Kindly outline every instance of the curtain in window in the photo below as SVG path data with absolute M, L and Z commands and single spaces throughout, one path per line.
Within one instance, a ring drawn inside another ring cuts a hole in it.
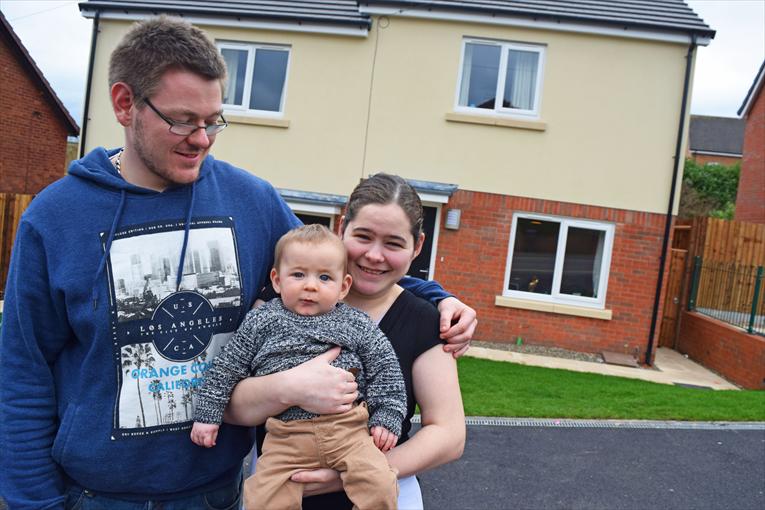
M 593 286 L 593 297 L 597 299 L 599 290 L 599 284 L 605 240 L 605 232 L 601 232 L 599 236 L 595 255 L 593 263 L 593 272 L 592 276 Z
M 462 106 L 468 106 L 468 101 L 469 87 L 472 71 L 472 60 L 473 50 L 472 52 L 473 44 L 466 44 L 464 54 L 463 70 L 461 80 L 461 87 L 458 104 Z
M 227 68 L 228 77 L 223 99 L 224 104 L 234 104 L 241 105 L 243 100 L 244 84 L 248 54 L 247 50 L 239 50 L 224 48 L 221 52 Z
M 538 66 L 539 54 L 535 52 L 513 50 L 509 50 L 505 86 L 503 106 L 507 108 L 530 110 L 534 108 L 534 99 Z

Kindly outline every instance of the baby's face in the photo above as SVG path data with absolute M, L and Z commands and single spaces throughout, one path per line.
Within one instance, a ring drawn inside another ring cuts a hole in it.
M 346 273 L 344 265 L 344 254 L 336 243 L 323 243 L 313 244 L 294 242 L 285 246 L 279 267 L 273 270 L 271 276 L 274 289 L 281 294 L 281 298 L 286 308 L 300 315 L 317 315 L 329 312 L 346 296 L 350 287 L 351 279 Z

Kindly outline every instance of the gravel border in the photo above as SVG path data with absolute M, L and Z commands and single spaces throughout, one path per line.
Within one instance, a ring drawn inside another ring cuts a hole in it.
M 471 345 L 475 347 L 507 351 L 568 359 L 599 363 L 605 362 L 600 354 L 580 352 L 554 347 L 530 344 L 519 344 L 508 342 L 472 341 Z

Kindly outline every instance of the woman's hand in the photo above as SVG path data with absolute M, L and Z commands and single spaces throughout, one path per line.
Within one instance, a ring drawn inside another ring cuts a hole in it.
M 343 490 L 342 482 L 338 471 L 324 468 L 320 469 L 300 471 L 292 475 L 291 481 L 305 484 L 303 493 L 304 497 L 327 493 L 336 492 Z
M 447 352 L 451 352 L 454 358 L 462 356 L 468 349 L 473 335 L 478 324 L 476 311 L 463 303 L 458 299 L 454 297 L 449 297 L 444 299 L 439 303 L 438 308 L 440 315 L 440 337 L 448 343 L 442 348 Z

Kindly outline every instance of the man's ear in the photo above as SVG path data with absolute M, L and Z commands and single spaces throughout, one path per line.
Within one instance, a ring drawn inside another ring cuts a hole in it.
M 345 275 L 341 284 L 341 288 L 340 293 L 339 300 L 343 300 L 347 295 L 352 285 L 352 278 L 350 274 L 345 274 Z
M 270 273 L 270 277 L 274 291 L 278 294 L 280 294 L 281 293 L 280 288 L 280 281 L 278 273 L 276 269 L 274 268 L 273 267 Z
M 116 82 L 111 88 L 110 92 L 113 109 L 118 122 L 124 127 L 131 125 L 135 111 L 133 107 L 135 104 L 136 99 L 130 86 L 123 82 Z

